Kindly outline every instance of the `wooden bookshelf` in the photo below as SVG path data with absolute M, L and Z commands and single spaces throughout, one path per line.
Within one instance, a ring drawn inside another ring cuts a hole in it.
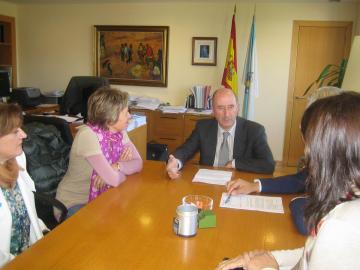
M 12 88 L 16 87 L 17 78 L 16 57 L 16 43 L 15 22 L 15 18 L 7 16 L 0 15 L 0 69 L 6 69 L 11 71 Z

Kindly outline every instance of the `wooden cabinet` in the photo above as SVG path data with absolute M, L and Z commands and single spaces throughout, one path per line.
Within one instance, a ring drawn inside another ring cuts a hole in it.
M 184 121 L 184 141 L 190 136 L 195 127 L 198 120 L 211 118 L 213 116 L 207 115 L 187 114 L 185 114 Z M 200 156 L 200 152 L 197 152 L 189 162 L 196 164 L 200 163 L 199 162 Z
M 17 78 L 16 61 L 16 45 L 15 22 L 15 18 L 7 16 L 0 15 L 0 70 L 6 70 L 10 71 L 11 77 L 11 84 L 12 88 L 16 87 Z
M 208 119 L 213 117 L 210 115 L 205 115 L 189 114 L 185 114 L 184 119 L 184 141 L 190 136 L 192 132 L 196 125 L 197 121 L 203 119 Z
M 169 152 L 173 152 L 179 145 L 181 145 L 184 139 L 183 138 L 184 114 L 164 114 L 159 111 L 155 111 L 155 135 L 154 139 L 157 143 L 166 144 Z
M 154 120 L 155 115 L 154 111 L 149 110 L 145 109 L 134 108 L 130 108 L 130 113 L 133 114 L 141 115 L 146 116 L 147 126 L 147 142 L 153 141 L 154 139 L 155 127 L 156 126 L 151 123 L 155 123 L 155 118 Z
M 148 139 L 147 142 L 153 142 L 167 145 L 169 153 L 174 152 L 191 134 L 198 120 L 203 119 L 211 118 L 211 115 L 186 114 L 167 114 L 160 111 L 154 111 L 143 109 L 131 108 L 130 111 L 137 114 L 146 115 L 147 119 L 148 131 L 147 135 Z M 190 161 L 194 163 L 198 163 L 199 157 L 199 153 Z

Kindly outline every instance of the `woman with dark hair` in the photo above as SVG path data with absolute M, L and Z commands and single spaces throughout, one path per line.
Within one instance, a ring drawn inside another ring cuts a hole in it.
M 305 183 L 307 176 L 307 170 L 303 161 L 303 156 L 298 165 L 299 172 L 294 174 L 281 176 L 273 178 L 263 178 L 255 179 L 251 182 L 241 179 L 237 179 L 229 181 L 226 186 L 228 193 L 233 195 L 255 193 L 268 193 L 272 194 L 277 193 L 282 194 L 301 193 L 305 193 Z M 308 198 L 304 197 L 296 197 L 291 202 L 289 206 L 295 226 L 301 234 L 308 235 L 308 231 L 304 223 L 304 206 Z M 326 86 L 318 89 L 309 96 L 307 106 L 308 107 L 314 102 L 319 99 L 340 94 L 345 91 L 339 88 L 330 86 Z M 310 109 L 305 111 L 300 124 L 301 135 L 303 140 L 305 135 L 309 120 L 311 116 L 313 109 Z
M 360 191 L 360 93 L 347 92 L 339 95 L 318 100 L 307 109 L 312 110 L 305 136 L 305 155 L 308 172 L 308 177 L 306 181 L 306 190 L 309 195 L 309 199 L 305 209 L 305 222 L 310 232 L 304 248 L 286 251 L 256 251 L 245 253 L 231 260 L 221 262 L 217 268 L 218 270 L 233 269 L 239 266 L 249 270 L 266 269 L 309 269 L 313 270 L 328 269 L 360 269 L 360 261 L 357 257 L 360 252 Z
M 107 88 L 100 88 L 91 95 L 88 101 L 88 122 L 85 126 L 80 127 L 76 135 L 71 149 L 68 169 L 64 177 L 58 186 L 56 198 L 62 202 L 68 209 L 68 217 L 72 215 L 88 202 L 94 199 L 109 188 L 118 186 L 126 180 L 126 176 L 138 172 L 142 169 L 142 160 L 136 148 L 130 140 L 126 132 L 126 128 L 131 117 L 128 111 L 128 94 L 119 90 Z
M 33 191 L 35 191 L 34 183 L 26 170 L 26 159 L 22 147 L 22 143 L 26 136 L 23 130 L 20 128 L 22 123 L 22 111 L 20 107 L 14 104 L 4 104 L 0 103 L 0 268 L 15 256 L 21 253 L 32 244 L 44 236 L 42 231 L 47 229 L 43 222 L 37 216 L 35 207 Z

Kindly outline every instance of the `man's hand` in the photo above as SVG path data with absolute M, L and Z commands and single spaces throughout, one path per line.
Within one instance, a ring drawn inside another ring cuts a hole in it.
M 238 179 L 230 181 L 226 184 L 226 186 L 228 194 L 234 195 L 241 194 L 247 194 L 251 193 L 258 192 L 260 188 L 258 183 L 252 183 L 241 179 Z
M 168 174 L 171 179 L 176 179 L 180 176 L 180 172 L 179 172 L 177 159 L 172 155 L 170 155 L 168 161 L 166 168 Z
M 232 164 L 233 160 L 230 160 L 230 162 L 229 160 L 225 166 L 225 168 L 233 168 Z

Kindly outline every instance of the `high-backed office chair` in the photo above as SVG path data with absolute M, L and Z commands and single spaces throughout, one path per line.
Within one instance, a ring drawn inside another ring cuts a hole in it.
M 60 106 L 60 113 L 63 114 L 76 115 L 80 113 L 86 120 L 87 114 L 87 101 L 90 95 L 99 88 L 105 86 L 109 86 L 109 80 L 103 77 L 89 76 L 75 76 L 71 78 L 64 95 L 62 103 Z
M 68 165 L 70 148 L 73 140 L 69 125 L 65 120 L 53 117 L 25 115 L 23 127 L 28 136 L 22 145 L 27 158 L 27 170 L 34 181 L 36 189 L 35 196 L 35 202 L 38 215 L 45 223 L 49 229 L 52 229 L 65 219 L 67 212 L 67 208 L 60 202 L 55 199 L 57 187 L 66 172 Z M 53 214 L 53 207 L 59 209 L 61 214 L 59 220 L 56 220 Z

